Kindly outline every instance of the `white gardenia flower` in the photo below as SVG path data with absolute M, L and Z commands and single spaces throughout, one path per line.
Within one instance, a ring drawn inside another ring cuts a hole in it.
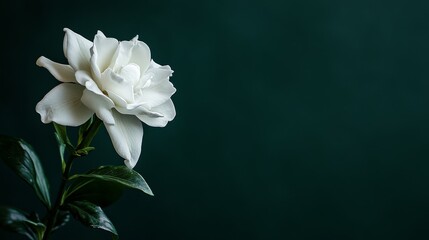
M 150 126 L 163 127 L 175 117 L 176 113 L 171 97 L 177 91 L 169 80 L 173 72 L 169 66 L 161 66 L 152 61 L 149 47 L 143 42 L 139 41 L 137 36 L 130 41 L 119 41 L 113 38 L 108 38 L 100 31 L 95 35 L 93 43 L 66 27 L 63 48 L 69 65 L 54 62 L 42 56 L 37 60 L 36 64 L 47 69 L 61 83 L 51 90 L 36 106 L 36 110 L 40 115 L 43 123 L 55 122 L 67 126 L 78 126 L 83 124 L 95 113 L 98 118 L 102 120 L 111 138 L 114 147 L 118 154 L 125 159 L 126 166 L 133 168 L 140 157 L 143 132 L 141 121 Z

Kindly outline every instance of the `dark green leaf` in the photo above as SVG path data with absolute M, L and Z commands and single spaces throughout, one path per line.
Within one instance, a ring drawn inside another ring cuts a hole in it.
M 18 175 L 34 188 L 37 195 L 47 208 L 51 208 L 51 203 L 49 190 L 49 186 L 41 164 L 39 159 L 35 153 L 31 146 L 21 139 L 5 136 L 0 136 L 0 159 L 8 166 Z
M 115 183 L 96 179 L 91 179 L 81 178 L 83 179 L 78 179 L 72 183 L 72 185 L 68 188 L 65 202 L 80 201 L 85 200 L 93 203 L 102 207 L 105 207 L 110 205 L 117 201 L 122 195 L 124 188 L 123 186 Z
M 77 202 L 67 203 L 67 207 L 75 218 L 78 220 L 84 225 L 89 227 L 102 229 L 110 232 L 114 234 L 114 235 L 118 235 L 116 230 L 113 224 L 108 218 L 100 207 L 92 203 L 85 201 L 75 201 Z
M 79 178 L 94 179 L 106 181 L 116 183 L 126 188 L 132 188 L 140 190 L 148 194 L 154 196 L 150 188 L 142 176 L 137 172 L 125 166 L 102 166 L 98 168 L 93 170 L 92 170 L 86 174 L 78 174 L 73 176 L 72 178 Z
M 0 206 L 0 228 L 9 231 L 25 235 L 30 239 L 34 240 L 38 240 L 42 238 L 45 230 L 45 225 L 39 222 L 32 221 L 29 216 L 29 215 L 22 211 L 17 209 L 8 207 Z
M 64 226 L 69 222 L 70 218 L 70 213 L 71 212 L 67 211 L 60 210 L 57 215 L 55 224 L 52 230 L 53 231 L 55 231 L 60 228 Z

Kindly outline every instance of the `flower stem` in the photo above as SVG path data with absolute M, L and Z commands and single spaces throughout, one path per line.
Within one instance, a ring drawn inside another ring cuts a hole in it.
M 91 143 L 92 140 L 98 131 L 100 126 L 102 122 L 101 120 L 94 116 L 93 121 L 88 129 L 84 134 L 83 139 L 75 149 L 74 152 L 71 152 L 68 160 L 66 163 L 65 169 L 62 175 L 62 178 L 57 196 L 56 201 L 52 208 L 49 211 L 47 217 L 47 222 L 45 231 L 42 240 L 47 240 L 49 237 L 51 232 L 55 226 L 57 216 L 58 212 L 62 206 L 64 199 L 63 200 L 66 185 L 69 179 L 69 176 L 73 161 L 75 159 L 81 156 L 81 155 L 76 154 L 79 150 L 88 147 Z
M 59 209 L 62 203 L 62 199 L 67 181 L 68 179 L 72 164 L 73 160 L 76 158 L 74 155 L 70 155 L 70 156 L 66 164 L 66 167 L 64 172 L 62 178 L 56 201 L 52 208 L 49 212 L 48 214 L 48 218 L 45 233 L 44 231 L 43 239 L 41 240 L 47 240 L 51 232 L 54 227 Z

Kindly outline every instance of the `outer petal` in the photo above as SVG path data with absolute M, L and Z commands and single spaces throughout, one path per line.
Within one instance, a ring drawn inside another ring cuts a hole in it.
M 109 98 L 104 95 L 99 95 L 87 89 L 85 89 L 82 96 L 81 100 L 83 104 L 91 110 L 96 113 L 97 117 L 107 124 L 115 124 L 114 118 L 113 118 L 111 109 L 114 107 L 114 103 Z
M 174 71 L 171 69 L 169 65 L 166 65 L 162 66 L 156 63 L 152 60 L 149 68 L 146 73 L 152 75 L 151 80 L 152 83 L 155 84 L 161 83 L 161 82 L 169 79 Z
M 164 127 L 169 121 L 173 120 L 176 115 L 176 113 L 174 105 L 171 99 L 170 99 L 163 104 L 151 109 L 151 111 L 161 114 L 162 114 L 162 117 L 153 117 L 150 115 L 145 114 L 139 115 L 136 116 L 143 122 L 150 126 L 155 127 Z
M 65 34 L 63 46 L 64 48 L 64 53 L 69 63 L 76 71 L 81 70 L 90 71 L 90 49 L 93 43 L 88 40 L 80 35 L 67 28 L 64 28 Z
M 76 82 L 76 81 L 73 68 L 69 65 L 62 64 L 54 62 L 47 58 L 43 56 L 42 56 L 37 59 L 36 64 L 37 65 L 45 68 L 58 80 L 62 82 Z
M 141 92 L 137 95 L 136 102 L 139 102 L 144 103 L 150 106 L 151 107 L 155 107 L 162 104 L 168 100 L 176 91 L 172 83 L 168 81 L 164 81 L 163 83 L 155 85 L 151 85 L 145 88 L 141 89 Z
M 144 103 L 152 107 L 162 104 L 167 100 L 174 94 L 176 90 L 171 82 L 169 82 L 169 78 L 173 72 L 169 65 L 163 66 L 159 65 L 153 61 L 151 61 L 150 67 L 143 75 L 140 82 L 137 86 L 136 97 L 136 102 Z
M 132 115 L 137 115 L 135 116 L 142 115 L 147 115 L 152 118 L 162 117 L 164 116 L 160 113 L 149 110 L 149 109 L 147 106 L 143 105 L 132 104 L 128 104 L 125 106 L 117 106 L 115 107 L 117 111 L 123 114 Z
M 143 128 L 141 122 L 135 116 L 127 115 L 122 115 L 115 110 L 112 111 L 115 121 L 115 125 L 105 124 L 105 126 L 111 138 L 114 147 L 116 151 L 119 155 L 125 159 L 124 162 L 127 167 L 132 168 L 135 166 L 140 156 L 143 134 Z
M 36 111 L 41 115 L 41 119 L 43 123 L 49 123 L 53 121 L 59 124 L 67 126 L 78 126 L 86 122 L 94 113 L 90 110 L 80 101 L 84 87 L 77 84 L 69 83 L 62 83 L 54 88 L 49 92 L 45 96 L 36 106 Z

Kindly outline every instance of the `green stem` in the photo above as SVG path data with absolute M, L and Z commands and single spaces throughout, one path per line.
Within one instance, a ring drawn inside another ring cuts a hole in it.
M 62 176 L 62 178 L 59 189 L 55 204 L 53 206 L 48 213 L 47 218 L 46 230 L 45 231 L 42 240 L 47 240 L 49 237 L 51 232 L 55 225 L 58 212 L 61 207 L 62 207 L 64 194 L 66 185 L 69 179 L 69 176 L 73 161 L 75 159 L 80 156 L 75 154 L 79 150 L 89 146 L 92 140 L 98 131 L 100 126 L 102 122 L 101 120 L 94 116 L 93 121 L 89 128 L 84 134 L 82 142 L 76 147 L 74 152 L 71 153 L 67 162 L 66 161 L 66 166 Z
M 43 236 L 43 240 L 47 240 L 55 224 L 58 211 L 62 203 L 62 198 L 69 175 L 71 169 L 72 163 L 75 158 L 72 154 L 70 156 L 66 164 L 66 167 L 62 177 L 62 179 L 58 193 L 55 204 L 49 212 L 48 215 L 48 220 L 47 222 L 46 229 Z

